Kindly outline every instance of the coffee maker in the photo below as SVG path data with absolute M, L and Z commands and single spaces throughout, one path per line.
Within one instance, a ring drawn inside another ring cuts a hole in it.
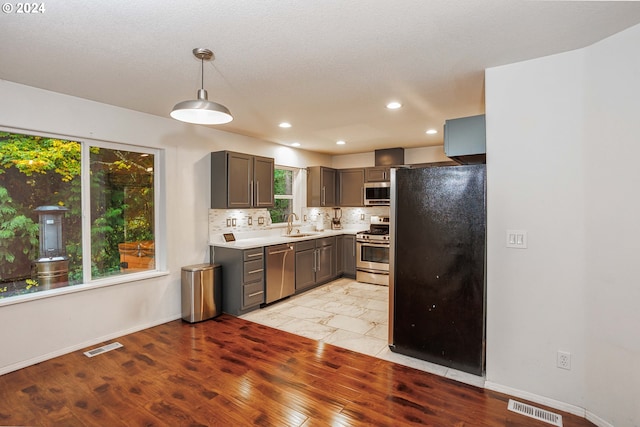
M 334 216 L 331 221 L 331 229 L 334 230 L 338 230 L 342 229 L 341 219 L 342 215 L 342 213 L 341 208 L 337 207 L 334 208 Z

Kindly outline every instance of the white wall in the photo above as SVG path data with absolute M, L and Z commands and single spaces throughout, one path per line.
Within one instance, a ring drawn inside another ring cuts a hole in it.
M 331 165 L 331 157 L 290 148 L 201 126 L 184 124 L 170 119 L 149 115 L 0 80 L 0 126 L 22 130 L 26 133 L 43 132 L 78 138 L 88 138 L 141 145 L 163 149 L 166 155 L 166 193 L 167 253 L 168 275 L 160 277 L 0 307 L 0 344 L 0 374 L 76 349 L 180 317 L 180 274 L 181 266 L 208 261 L 208 214 L 210 202 L 210 169 L 209 152 L 224 149 L 274 157 L 277 164 L 298 167 L 314 164 Z
M 585 414 L 600 425 L 637 426 L 640 422 L 637 405 L 640 400 L 640 311 L 635 307 L 640 299 L 638 262 L 640 234 L 638 223 L 640 204 L 637 187 L 640 180 L 638 168 L 623 161 L 637 159 L 640 153 L 638 145 L 640 101 L 640 69 L 636 46 L 640 43 L 640 25 L 586 49 L 491 69 L 486 72 L 488 226 L 487 283 L 487 386 L 575 412 Z M 506 249 L 505 236 L 507 229 L 527 229 L 529 249 Z M 556 369 L 556 350 L 572 352 L 572 370 Z
M 636 163 L 640 156 L 640 57 L 637 52 L 640 41 L 640 25 L 594 45 L 588 50 L 586 60 L 587 72 L 586 133 L 585 143 L 586 193 L 586 280 L 587 388 L 586 399 L 588 409 L 616 426 L 640 426 L 640 170 Z

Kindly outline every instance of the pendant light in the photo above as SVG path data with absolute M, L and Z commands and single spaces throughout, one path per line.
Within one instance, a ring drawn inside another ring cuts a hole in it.
M 234 119 L 228 109 L 222 105 L 208 100 L 207 92 L 204 88 L 204 60 L 210 61 L 213 57 L 213 52 L 205 48 L 197 48 L 193 50 L 194 56 L 201 60 L 201 87 L 197 93 L 197 99 L 185 101 L 176 104 L 170 114 L 173 119 L 189 123 L 215 125 L 228 123 Z

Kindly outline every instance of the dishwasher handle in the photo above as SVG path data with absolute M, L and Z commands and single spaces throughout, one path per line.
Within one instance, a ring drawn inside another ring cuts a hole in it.
M 293 251 L 294 250 L 292 246 L 289 246 L 287 249 L 271 251 L 268 252 L 268 255 L 272 255 L 284 253 Z

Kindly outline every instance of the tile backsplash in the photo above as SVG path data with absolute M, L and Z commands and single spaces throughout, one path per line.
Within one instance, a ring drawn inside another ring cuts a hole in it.
M 272 224 L 268 209 L 209 209 L 209 234 L 212 235 L 227 232 L 238 232 L 264 230 L 279 227 L 285 224 Z M 341 222 L 344 228 L 352 229 L 357 228 L 368 229 L 371 215 L 389 215 L 389 206 L 380 206 L 378 207 L 365 207 L 341 208 L 342 215 Z M 311 208 L 303 207 L 299 221 L 294 221 L 301 227 L 315 228 L 319 217 L 322 218 L 323 228 L 331 229 L 331 220 L 334 216 L 334 208 Z

